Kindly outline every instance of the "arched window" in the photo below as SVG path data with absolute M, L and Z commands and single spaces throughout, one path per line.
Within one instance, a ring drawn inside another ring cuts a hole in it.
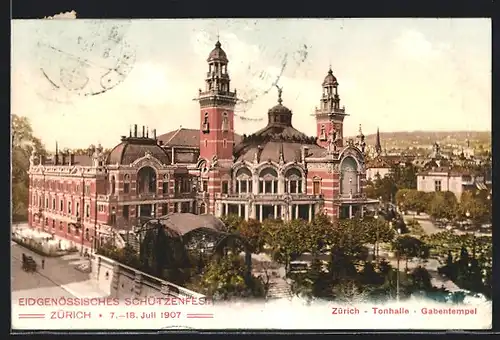
M 130 175 L 126 174 L 124 177 L 124 193 L 127 194 L 129 193 L 130 189 Z
M 358 194 L 358 167 L 357 163 L 355 159 L 351 157 L 345 157 L 341 164 L 341 193 L 345 195 Z
M 148 166 L 145 166 L 138 171 L 137 176 L 137 194 L 151 194 L 156 193 L 156 187 L 157 183 L 156 172 L 154 169 Z
M 251 193 L 252 191 L 252 175 L 251 171 L 247 168 L 240 168 L 236 173 L 236 193 Z
M 68 214 L 70 214 L 71 216 L 72 212 L 72 202 L 68 202 Z
M 199 214 L 206 214 L 206 207 L 204 203 L 201 203 L 199 207 Z
M 63 228 L 63 223 L 61 220 L 59 223 L 59 230 L 61 230 L 62 232 Z
M 115 194 L 116 184 L 115 176 L 112 176 L 111 179 L 111 194 L 113 195 Z
M 53 218 L 52 223 L 52 229 L 55 229 L 55 221 Z
M 229 129 L 229 123 L 228 116 L 227 112 L 224 112 L 222 116 L 222 126 L 221 128 L 223 132 L 227 132 Z
M 325 126 L 323 123 L 320 128 L 320 137 L 319 135 L 320 140 L 326 140 L 326 133 Z
M 288 193 L 293 194 L 297 194 L 302 193 L 302 176 L 301 172 L 297 169 L 293 168 L 288 170 L 285 174 L 285 192 Z
M 265 168 L 260 172 L 259 177 L 259 193 L 270 194 L 272 194 L 277 193 L 278 181 L 278 175 L 276 170 L 272 168 L 268 167 L 269 168 Z
M 209 113 L 207 112 L 205 112 L 202 126 L 202 130 L 204 133 L 208 133 L 209 131 Z

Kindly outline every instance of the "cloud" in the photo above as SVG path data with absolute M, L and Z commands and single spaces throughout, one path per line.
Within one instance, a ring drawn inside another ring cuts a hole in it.
M 443 49 L 446 45 L 441 44 L 436 46 L 426 38 L 424 34 L 415 30 L 405 30 L 394 41 L 396 53 L 406 58 L 418 61 L 427 61 L 430 59 L 434 59 L 440 56 L 443 51 Z

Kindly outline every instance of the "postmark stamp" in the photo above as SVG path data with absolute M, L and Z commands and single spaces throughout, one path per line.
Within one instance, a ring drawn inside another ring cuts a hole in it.
M 45 85 L 38 91 L 40 95 L 49 100 L 62 101 L 70 101 L 78 97 L 84 97 L 102 94 L 112 89 L 124 81 L 132 70 L 135 60 L 135 50 L 125 39 L 129 23 L 125 23 L 90 21 L 86 21 L 82 23 L 65 23 L 66 31 L 53 29 L 45 31 L 41 35 L 36 47 L 36 51 L 39 58 L 38 69 Z M 60 23 L 51 22 L 55 27 Z

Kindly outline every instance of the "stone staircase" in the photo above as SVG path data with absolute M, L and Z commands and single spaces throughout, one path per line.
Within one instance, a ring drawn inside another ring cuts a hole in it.
M 291 298 L 293 295 L 291 290 L 290 285 L 285 279 L 281 278 L 277 278 L 277 279 L 270 283 L 270 286 L 267 294 L 267 298 L 270 299 L 274 299 Z

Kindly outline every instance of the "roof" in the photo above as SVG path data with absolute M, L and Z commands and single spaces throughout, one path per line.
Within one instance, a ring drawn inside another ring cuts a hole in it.
M 223 222 L 219 219 L 212 215 L 207 214 L 203 215 L 196 215 L 189 213 L 174 213 L 172 214 L 165 215 L 157 219 L 160 223 L 178 235 L 181 236 L 185 235 L 194 230 L 199 229 L 209 229 L 217 232 L 224 233 L 225 231 L 225 226 Z
M 418 173 L 419 176 L 423 176 L 428 175 L 435 173 L 444 173 L 451 177 L 468 176 L 473 175 L 473 174 L 470 170 L 466 169 L 455 168 L 447 167 L 434 167 L 431 169 Z
M 278 161 L 282 153 L 284 162 L 288 162 L 296 160 L 300 161 L 302 146 L 308 146 L 308 157 L 322 157 L 326 155 L 326 149 L 316 144 L 316 138 L 309 137 L 291 126 L 269 124 L 266 127 L 249 136 L 244 136 L 242 142 L 235 147 L 234 156 L 239 160 L 243 160 L 250 161 L 254 160 L 256 153 L 260 161 L 273 160 Z
M 73 159 L 71 161 L 70 155 L 66 155 L 63 159 L 63 156 L 60 154 L 58 157 L 58 165 L 62 165 L 66 166 L 70 165 L 91 166 L 93 165 L 92 158 L 88 155 L 72 155 Z M 55 165 L 52 157 L 50 157 L 44 158 L 43 163 L 45 165 Z
M 377 158 L 371 159 L 366 162 L 366 167 L 369 168 L 391 168 L 391 166 L 383 157 L 379 156 Z
M 157 159 L 164 164 L 170 164 L 170 155 L 162 148 L 157 144 L 157 140 L 145 137 L 123 137 L 122 142 L 114 147 L 111 151 L 106 160 L 106 164 L 121 164 L 128 165 L 140 158 L 145 156 L 148 152 L 153 157 Z
M 336 77 L 334 76 L 332 71 L 331 68 L 330 68 L 327 75 L 324 80 L 322 85 L 325 86 L 334 86 L 338 85 Z
M 207 62 L 215 61 L 219 61 L 227 63 L 229 61 L 225 52 L 221 47 L 221 44 L 218 40 L 215 45 L 215 47 L 210 53 L 207 59 Z
M 200 129 L 195 129 L 179 128 L 179 129 L 171 131 L 159 136 L 157 139 L 165 146 L 174 147 L 188 147 L 199 148 L 200 140 Z M 242 139 L 241 135 L 235 133 L 234 136 L 235 144 L 240 143 Z

